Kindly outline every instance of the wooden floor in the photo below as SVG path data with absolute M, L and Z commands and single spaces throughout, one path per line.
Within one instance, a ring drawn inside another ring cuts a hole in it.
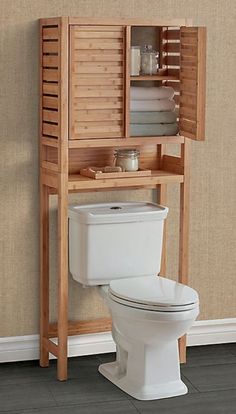
M 138 401 L 128 396 L 110 383 L 98 373 L 97 368 L 101 362 L 113 360 L 115 354 L 110 354 L 85 357 L 71 358 L 69 364 L 69 380 L 64 383 L 55 380 L 56 374 L 56 363 L 52 361 L 49 368 L 39 368 L 37 361 L 17 363 L 0 364 L 0 413 L 24 414 L 138 414 L 236 414 L 236 344 L 220 345 L 188 348 L 188 363 L 182 367 L 182 377 L 189 389 L 189 395 L 157 401 L 144 402 Z

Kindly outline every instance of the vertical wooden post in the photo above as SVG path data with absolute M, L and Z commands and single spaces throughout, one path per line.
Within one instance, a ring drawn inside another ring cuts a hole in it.
M 124 89 L 125 87 L 124 96 L 124 115 L 125 137 L 129 138 L 130 134 L 130 61 L 131 39 L 131 27 L 127 25 L 125 35 L 125 43 L 123 53 L 124 61 L 125 75 L 124 73 L 125 80 Z
M 161 263 L 160 276 L 165 277 L 166 277 L 166 273 L 167 259 L 166 261 L 167 255 L 167 238 L 166 219 L 164 223 L 163 236 L 162 252 Z M 164 206 L 166 206 L 167 202 L 167 185 L 161 184 L 159 187 L 159 203 Z
M 161 261 L 160 276 L 164 277 L 166 276 L 167 256 L 167 232 L 166 219 L 164 223 L 163 235 L 162 252 Z M 160 70 L 161 69 L 163 65 L 163 26 L 162 28 L 156 27 L 157 41 L 159 48 L 159 57 L 158 62 Z M 166 184 L 163 184 L 159 185 L 159 203 L 164 206 L 166 206 L 167 202 L 167 186 Z M 165 153 L 166 149 L 166 145 L 162 144 L 163 145 L 158 145 L 158 169 L 162 169 L 163 157 Z M 158 84 L 159 86 L 159 81 Z M 163 86 L 163 81 L 162 84 Z
M 58 379 L 62 381 L 67 379 L 67 349 L 68 327 L 68 225 L 67 212 L 68 198 L 67 183 L 68 179 L 66 174 L 59 174 L 58 183 L 58 354 L 57 371 Z
M 188 273 L 189 251 L 188 247 L 189 243 L 189 209 L 190 187 L 190 140 L 187 138 L 185 138 L 185 143 L 181 145 L 181 163 L 184 167 L 184 182 L 180 184 L 180 215 L 179 238 L 179 282 L 184 284 L 188 284 Z M 186 335 L 185 337 L 180 338 L 179 342 L 180 362 L 186 362 Z
M 158 60 L 159 68 L 161 69 L 163 66 L 163 41 L 164 41 L 163 37 L 163 33 L 164 27 L 161 28 L 157 27 L 156 30 L 157 30 L 157 34 L 159 50 L 159 56 Z
M 43 184 L 42 175 L 42 169 L 40 168 L 39 178 L 40 194 L 40 367 L 48 367 L 49 363 L 49 354 L 48 349 L 45 344 L 45 339 L 48 339 L 49 333 L 49 187 Z M 43 58 L 42 41 L 42 22 L 40 22 L 39 31 L 39 60 L 40 64 L 39 79 L 39 91 L 40 95 L 39 112 L 39 150 L 40 166 L 42 165 L 44 150 L 42 143 L 42 62 Z
M 40 367 L 47 367 L 49 364 L 49 354 L 48 350 L 45 346 L 45 338 L 48 339 L 49 327 L 49 192 L 49 188 L 40 181 Z
M 67 379 L 67 350 L 68 328 L 68 217 L 67 213 L 68 203 L 68 18 L 62 16 L 60 24 L 60 30 L 61 34 L 60 39 L 60 75 L 59 104 L 60 134 L 59 161 L 58 188 L 58 352 L 57 373 L 58 379 L 62 381 Z
M 167 239 L 166 222 L 164 222 L 163 238 L 162 251 L 161 263 L 160 276 L 166 276 L 166 255 L 167 257 L 166 250 L 166 243 Z M 161 184 L 157 187 L 159 187 L 159 203 L 164 206 L 166 205 L 167 201 L 167 185 L 165 184 Z M 166 145 L 162 144 L 158 146 L 158 168 L 160 169 L 162 168 L 163 156 L 165 152 L 166 148 Z

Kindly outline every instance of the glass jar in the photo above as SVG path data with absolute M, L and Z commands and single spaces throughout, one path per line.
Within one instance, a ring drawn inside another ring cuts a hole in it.
M 138 76 L 140 73 L 141 55 L 140 47 L 138 46 L 132 46 L 131 49 L 131 66 L 130 75 L 133 76 Z
M 146 75 L 153 75 L 157 74 L 158 64 L 158 51 L 157 53 L 154 49 L 153 51 L 152 45 L 145 45 L 143 50 L 141 52 L 141 74 Z
M 122 169 L 122 171 L 137 171 L 139 168 L 139 162 L 138 158 L 140 154 L 140 151 L 135 149 L 117 149 L 119 150 L 115 150 L 114 157 L 115 155 L 115 164 L 116 166 L 120 166 Z

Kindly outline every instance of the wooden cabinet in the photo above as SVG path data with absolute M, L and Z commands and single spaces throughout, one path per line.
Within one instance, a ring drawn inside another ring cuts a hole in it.
M 130 77 L 129 67 L 132 26 L 124 24 L 120 25 L 77 24 L 68 26 L 68 39 L 67 48 L 61 48 L 61 26 L 43 27 L 42 33 L 43 45 L 43 58 L 42 62 L 43 82 L 42 88 L 43 98 L 43 136 L 58 138 L 58 99 L 62 85 L 66 81 L 60 67 L 61 60 L 66 61 L 68 84 L 62 86 L 67 88 L 68 98 L 68 114 L 69 120 L 68 129 L 69 139 L 124 138 L 129 136 L 129 88 L 131 83 L 145 80 L 155 82 L 157 86 L 170 85 L 175 89 L 175 97 L 177 108 L 179 105 L 179 128 L 180 134 L 195 140 L 203 140 L 205 127 L 205 56 L 206 30 L 202 27 L 155 26 L 161 70 L 158 76 L 148 76 Z
M 69 192 L 109 190 L 124 188 L 159 188 L 159 203 L 167 204 L 166 187 L 167 183 L 176 183 L 180 188 L 179 276 L 179 282 L 187 283 L 188 269 L 188 233 L 189 197 L 189 149 L 191 140 L 204 140 L 205 120 L 205 79 L 206 29 L 202 27 L 192 27 L 186 19 L 169 21 L 129 19 L 99 19 L 62 17 L 60 18 L 40 19 L 40 181 L 41 203 L 40 207 L 41 243 L 41 351 L 40 362 L 41 366 L 47 366 L 49 362 L 49 351 L 58 358 L 58 379 L 67 379 L 67 335 L 111 330 L 110 320 L 103 320 L 69 323 L 67 319 L 68 297 L 68 247 L 67 208 Z M 130 136 L 130 86 L 139 84 L 147 82 L 157 86 L 173 86 L 175 93 L 174 98 L 178 112 L 179 134 L 171 136 Z M 114 148 L 131 147 L 140 149 L 140 167 L 150 169 L 153 174 L 145 177 L 96 179 L 80 176 L 80 169 L 89 166 L 101 166 L 111 164 L 114 154 Z M 58 194 L 58 323 L 53 325 L 49 323 L 49 198 L 50 194 Z M 149 43 L 149 36 L 152 36 L 152 41 L 159 53 L 159 72 L 153 76 L 130 76 L 130 47 L 140 40 Z M 166 151 L 167 145 L 180 144 L 180 156 L 170 156 Z M 161 274 L 166 275 L 166 253 L 164 237 Z M 185 358 L 185 342 L 183 338 L 180 343 L 180 351 L 182 362 Z M 58 345 L 54 344 L 49 338 L 58 335 Z

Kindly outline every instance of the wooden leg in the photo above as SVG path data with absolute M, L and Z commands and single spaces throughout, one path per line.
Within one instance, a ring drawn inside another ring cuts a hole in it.
M 166 219 L 164 223 L 163 237 L 162 252 L 161 263 L 160 276 L 166 276 L 166 255 L 167 257 L 166 250 L 167 235 L 166 226 Z M 166 206 L 167 200 L 167 185 L 163 184 L 159 185 L 159 203 L 164 206 Z
M 58 194 L 58 261 L 59 265 L 58 272 L 58 354 L 57 373 L 58 379 L 62 381 L 67 379 L 67 349 L 68 327 L 68 217 L 67 213 L 68 203 L 67 174 L 60 174 L 58 178 L 59 183 Z
M 179 355 L 180 363 L 186 363 L 186 335 L 185 335 L 179 339 Z
M 49 353 L 47 348 L 45 345 L 45 341 L 49 336 L 49 194 L 48 187 L 40 183 L 40 367 L 48 367 L 49 363 Z
M 180 222 L 179 245 L 179 282 L 184 284 L 188 284 L 188 263 L 189 259 L 188 255 L 189 235 L 189 205 L 190 183 L 190 172 L 189 168 L 190 154 L 190 140 L 185 138 L 185 143 L 181 145 L 181 161 L 184 166 L 184 182 L 180 186 Z M 179 342 L 180 362 L 186 362 L 186 336 L 180 338 Z
M 166 220 L 164 223 L 163 237 L 162 252 L 161 263 L 160 276 L 166 276 Z M 167 186 L 166 184 L 162 184 L 158 186 L 159 188 L 159 203 L 164 206 L 166 206 L 167 200 Z M 158 167 L 160 169 L 162 169 L 163 165 L 163 154 L 164 156 L 166 149 L 166 144 L 162 144 L 157 146 Z

